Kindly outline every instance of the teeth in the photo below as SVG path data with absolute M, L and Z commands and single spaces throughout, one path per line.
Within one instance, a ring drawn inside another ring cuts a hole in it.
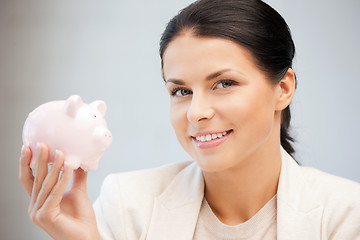
M 217 133 L 209 134 L 201 136 L 197 136 L 196 139 L 198 141 L 204 142 L 206 141 L 210 141 L 217 138 L 221 138 L 227 134 L 226 130 L 225 132 L 221 133 Z

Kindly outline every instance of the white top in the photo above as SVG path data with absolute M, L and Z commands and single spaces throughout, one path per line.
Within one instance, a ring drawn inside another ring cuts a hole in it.
M 145 240 L 189 240 L 193 238 L 201 207 L 204 196 L 204 181 L 201 169 L 193 162 L 181 162 L 153 169 L 136 171 L 109 175 L 104 181 L 100 194 L 94 205 L 95 212 L 99 231 L 103 240 L 130 240 L 134 239 Z M 277 240 L 284 240 L 356 240 L 360 240 L 360 184 L 355 182 L 328 174 L 312 168 L 299 166 L 285 150 L 281 147 L 282 157 L 281 170 L 277 192 Z
M 201 240 L 205 239 L 210 240 L 259 240 L 277 240 L 277 225 L 276 223 L 277 201 L 276 195 L 271 199 L 251 218 L 247 221 L 238 225 L 232 226 L 222 223 L 213 212 L 205 198 L 204 199 L 201 206 L 198 221 L 196 225 L 195 232 L 193 240 Z

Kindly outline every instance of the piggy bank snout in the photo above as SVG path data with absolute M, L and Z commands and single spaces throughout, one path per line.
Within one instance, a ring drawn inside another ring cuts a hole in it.
M 110 144 L 112 143 L 112 136 L 111 132 L 107 129 L 105 130 L 104 131 L 102 135 L 104 137 L 105 143 L 107 147 L 111 145 Z
M 100 126 L 96 128 L 95 128 L 94 132 L 94 136 L 97 144 L 101 147 L 105 149 L 111 145 L 112 141 L 112 135 L 110 131 L 105 127 L 104 126 Z

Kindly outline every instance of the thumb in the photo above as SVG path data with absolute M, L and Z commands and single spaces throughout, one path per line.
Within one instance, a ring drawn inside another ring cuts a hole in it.
M 81 168 L 79 168 L 73 171 L 73 177 L 72 188 L 76 188 L 81 190 L 85 192 L 87 191 L 87 178 L 88 172 L 85 171 Z

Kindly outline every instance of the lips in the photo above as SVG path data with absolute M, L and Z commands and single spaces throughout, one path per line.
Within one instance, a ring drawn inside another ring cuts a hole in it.
M 207 141 L 210 141 L 216 139 L 221 138 L 230 133 L 230 131 L 232 131 L 233 130 L 228 130 L 228 131 L 214 133 L 200 134 L 202 133 L 198 134 L 195 134 L 198 136 L 194 137 L 196 140 L 197 141 L 203 142 Z
M 212 148 L 217 146 L 224 142 L 233 131 L 232 129 L 227 131 L 221 132 L 214 132 L 198 133 L 194 135 L 196 136 L 192 136 L 192 139 L 193 141 L 199 148 L 204 149 Z

